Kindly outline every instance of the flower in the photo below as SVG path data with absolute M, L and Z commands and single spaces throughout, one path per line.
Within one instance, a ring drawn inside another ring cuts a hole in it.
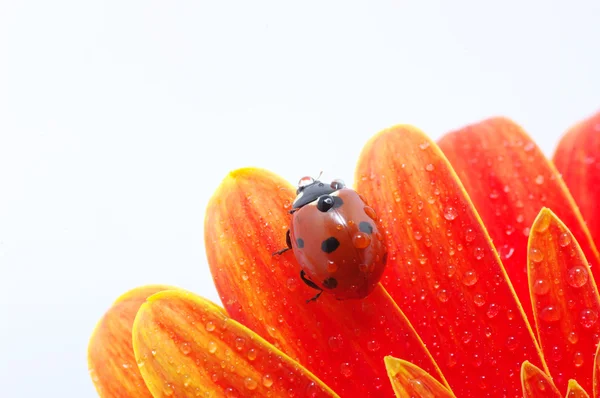
M 116 301 L 99 323 L 90 341 L 89 362 L 91 374 L 100 396 L 125 397 L 201 396 L 384 397 L 392 396 L 447 397 L 587 396 L 586 391 L 598 396 L 596 347 L 600 338 L 600 299 L 596 285 L 600 266 L 600 258 L 594 241 L 600 243 L 600 113 L 570 129 L 560 142 L 551 163 L 520 127 L 506 118 L 492 118 L 447 134 L 435 143 L 415 127 L 400 125 L 380 132 L 367 143 L 360 156 L 355 174 L 356 188 L 376 211 L 387 238 L 388 264 L 380 285 L 366 299 L 338 301 L 325 293 L 314 303 L 305 302 L 314 293 L 299 280 L 299 268 L 291 252 L 275 257 L 271 254 L 284 246 L 294 188 L 283 179 L 264 169 L 242 169 L 230 172 L 212 197 L 206 213 L 205 234 L 208 262 L 224 308 L 192 293 L 163 285 L 135 288 Z

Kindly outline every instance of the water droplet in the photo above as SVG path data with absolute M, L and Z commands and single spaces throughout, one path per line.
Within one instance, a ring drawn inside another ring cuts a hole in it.
M 340 369 L 341 373 L 344 377 L 348 378 L 352 376 L 352 372 L 351 365 L 347 362 L 345 362 L 341 364 Z
M 478 260 L 480 260 L 484 257 L 485 253 L 483 248 L 479 247 L 476 247 L 474 251 L 475 258 Z
M 353 239 L 352 237 L 354 247 L 360 249 L 364 249 L 368 247 L 371 243 L 371 237 L 368 233 L 359 232 L 354 234 Z
M 478 278 L 477 274 L 474 270 L 470 270 L 465 272 L 462 279 L 462 283 L 466 286 L 472 286 L 476 284 L 478 280 Z
M 584 357 L 582 353 L 580 352 L 575 352 L 573 358 L 573 363 L 575 367 L 580 367 L 583 365 L 584 361 Z
M 567 278 L 569 285 L 575 288 L 579 288 L 585 285 L 588 281 L 588 273 L 587 269 L 582 266 L 575 266 L 569 269 Z
M 217 344 L 213 341 L 209 341 L 208 346 L 208 352 L 212 354 L 214 354 L 217 350 L 218 349 Z
M 296 278 L 292 277 L 287 280 L 287 288 L 292 292 L 296 290 L 298 286 L 298 281 Z
M 533 150 L 535 147 L 535 143 L 530 141 L 531 142 L 529 142 L 523 146 L 523 148 L 525 152 L 529 152 Z
M 532 289 L 535 294 L 538 295 L 545 295 L 549 292 L 550 288 L 550 284 L 547 280 L 543 279 L 538 279 L 534 281 Z
M 445 219 L 450 221 L 455 220 L 458 216 L 458 212 L 454 207 L 448 206 L 444 209 L 444 217 Z
M 455 275 L 456 269 L 457 268 L 453 265 L 448 265 L 447 268 L 447 275 L 450 279 L 451 278 Z
M 465 232 L 465 239 L 467 242 L 471 242 L 475 239 L 476 235 L 475 231 L 471 228 L 467 228 Z
M 434 170 L 435 168 L 433 164 L 427 164 L 425 168 L 426 170 L 430 172 Z
M 270 374 L 266 374 L 262 377 L 262 381 L 263 385 L 267 388 L 270 388 L 273 384 L 273 379 L 271 375 Z
M 376 340 L 372 340 L 367 343 L 367 347 L 369 351 L 374 352 L 378 351 L 380 349 L 380 345 Z
M 225 391 L 225 397 L 228 398 L 237 398 L 238 396 L 238 395 L 235 389 L 231 387 L 228 387 Z
M 245 343 L 245 339 L 241 337 L 237 337 L 235 341 L 235 347 L 237 351 L 241 351 L 244 347 Z
M 191 345 L 187 342 L 182 342 L 179 347 L 181 352 L 185 355 L 186 355 L 190 354 L 191 350 Z
M 559 346 L 555 346 L 551 348 L 550 359 L 556 362 L 562 360 L 562 353 Z
M 479 307 L 483 306 L 485 303 L 485 299 L 483 295 L 478 293 L 479 294 L 475 294 L 474 299 L 473 298 L 475 305 L 477 305 Z
M 489 198 L 492 199 L 497 199 L 500 195 L 499 191 L 495 189 L 492 189 L 489 195 Z
M 536 263 L 538 263 L 542 261 L 544 257 L 543 253 L 538 249 L 536 248 L 531 248 L 529 251 L 529 256 L 530 260 Z
M 598 315 L 596 311 L 588 308 L 581 311 L 580 316 L 580 322 L 582 326 L 586 328 L 590 328 L 596 323 L 598 319 Z
M 151 350 L 151 354 L 154 358 L 157 354 L 157 350 L 153 349 Z
M 163 387 L 163 392 L 165 396 L 172 396 L 174 392 L 173 386 L 169 383 L 166 383 Z
M 462 335 L 462 341 L 464 344 L 468 344 L 472 339 L 473 335 L 470 331 L 464 331 Z
M 437 292 L 437 297 L 439 301 L 443 302 L 447 302 L 449 299 L 449 295 L 446 289 L 442 289 Z
M 570 342 L 568 343 L 575 344 L 579 341 L 579 337 L 576 331 L 571 331 L 568 336 L 568 340 Z
M 492 303 L 492 304 L 489 305 L 486 315 L 491 319 L 497 316 L 499 312 L 499 308 L 497 304 Z
M 328 259 L 327 267 L 327 271 L 330 273 L 335 273 L 338 269 L 339 268 L 338 264 L 333 261 L 329 260 Z
M 246 377 L 244 380 L 244 384 L 247 389 L 253 391 L 251 390 L 255 390 L 258 386 L 258 385 L 257 381 L 250 377 Z
M 211 332 L 215 330 L 215 324 L 211 321 L 210 321 L 206 323 L 205 327 L 207 331 Z
M 253 348 L 248 350 L 247 356 L 250 361 L 254 361 L 257 357 L 257 351 Z
M 544 176 L 540 175 L 537 175 L 535 179 L 535 183 L 538 185 L 542 185 L 544 182 Z
M 559 238 L 559 244 L 561 247 L 565 247 L 569 245 L 571 242 L 571 237 L 569 233 L 565 232 L 561 234 Z
M 541 310 L 539 314 L 541 320 L 542 320 L 549 323 L 552 322 L 556 322 L 560 320 L 561 316 L 560 310 L 557 307 L 550 305 Z
M 518 344 L 517 339 L 513 336 L 509 336 L 507 339 L 506 347 L 511 351 L 513 351 L 517 348 Z
M 424 150 L 428 148 L 429 148 L 430 144 L 429 142 L 424 142 L 420 144 L 419 143 L 419 148 L 422 150 Z
M 341 338 L 339 338 L 335 336 L 331 336 L 328 341 L 329 347 L 330 347 L 332 351 L 336 352 L 340 350 L 342 343 Z

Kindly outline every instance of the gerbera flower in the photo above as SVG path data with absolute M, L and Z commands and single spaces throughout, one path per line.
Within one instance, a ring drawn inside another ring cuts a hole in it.
M 205 234 L 208 260 L 223 308 L 192 293 L 162 285 L 136 288 L 116 301 L 97 326 L 89 346 L 90 373 L 101 397 L 198 396 L 202 397 L 293 396 L 390 397 L 464 397 L 577 396 L 598 395 L 596 348 L 600 337 L 600 300 L 596 284 L 600 260 L 594 241 L 600 241 L 600 113 L 570 130 L 559 144 L 552 164 L 520 127 L 505 118 L 490 119 L 448 134 L 436 143 L 412 126 L 397 126 L 378 133 L 364 146 L 355 173 L 355 187 L 375 210 L 386 235 L 389 254 L 387 268 L 379 286 L 366 299 L 339 301 L 325 293 L 315 302 L 305 303 L 315 293 L 299 279 L 299 267 L 291 251 L 275 257 L 271 254 L 284 246 L 295 188 L 274 173 L 258 169 L 243 169 L 230 172 L 212 197 L 206 213 Z

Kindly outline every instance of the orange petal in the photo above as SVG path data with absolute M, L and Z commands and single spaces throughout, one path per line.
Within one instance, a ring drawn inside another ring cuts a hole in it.
M 600 199 L 600 111 L 597 114 L 571 128 L 560 141 L 553 158 L 554 163 L 559 171 L 573 196 L 585 220 L 595 242 L 600 242 L 600 207 L 597 203 Z
M 546 398 L 557 397 L 561 397 L 560 393 L 550 378 L 542 371 L 537 367 L 528 361 L 524 361 L 521 368 L 521 380 L 524 398 L 538 398 L 542 397 Z
M 576 380 L 571 379 L 568 383 L 568 390 L 566 396 L 568 398 L 589 398 L 589 394 L 578 384 Z
M 479 396 L 490 391 L 504 391 L 508 397 L 520 393 L 519 366 L 524 359 L 531 358 L 538 364 L 542 364 L 533 333 L 507 279 L 503 268 L 484 228 L 462 186 L 438 147 L 418 129 L 408 126 L 397 126 L 382 132 L 369 141 L 362 153 L 356 174 L 358 189 L 381 217 L 382 224 L 388 235 L 389 256 L 388 267 L 383 279 L 384 286 L 408 317 L 436 360 L 456 396 Z
M 338 397 L 335 393 L 308 371 L 246 327 L 229 318 L 223 309 L 200 297 L 184 291 L 166 291 L 152 296 L 141 307 L 135 320 L 133 331 L 133 344 L 136 358 L 145 381 L 154 397 L 174 396 L 178 397 L 207 396 L 245 397 L 250 396 L 286 396 L 292 392 L 300 396 L 323 397 Z
M 388 375 L 397 398 L 398 397 L 424 397 L 451 398 L 456 397 L 451 392 L 428 373 L 409 362 L 389 356 L 384 358 Z
M 295 195 L 291 185 L 273 173 L 255 169 L 243 169 L 230 173 L 210 201 L 206 214 L 205 235 L 208 259 L 216 285 L 226 309 L 232 317 L 258 333 L 311 371 L 342 396 L 352 395 L 367 396 L 374 391 L 384 396 L 392 394 L 382 357 L 386 355 L 401 357 L 413 362 L 443 382 L 442 378 L 430 355 L 402 313 L 380 285 L 364 300 L 338 301 L 325 292 L 316 302 L 306 303 L 316 292 L 300 281 L 300 268 L 291 250 L 278 257 L 271 253 L 286 246 L 286 234 L 291 218 L 288 211 Z
M 460 178 L 484 223 L 500 255 L 517 294 L 523 304 L 529 320 L 533 324 L 532 309 L 529 303 L 529 296 L 526 267 L 527 262 L 527 238 L 532 224 L 542 207 L 549 207 L 569 227 L 579 242 L 587 258 L 594 264 L 594 268 L 600 268 L 600 261 L 597 250 L 593 243 L 573 200 L 555 169 L 542 152 L 520 127 L 508 119 L 494 118 L 467 127 L 447 135 L 440 140 L 439 144 Z
M 574 237 L 564 224 L 548 209 L 543 209 L 535 221 L 529 239 L 528 271 L 531 294 L 531 301 L 534 305 L 534 314 L 540 343 L 555 383 L 561 392 L 566 392 L 569 378 L 578 380 L 585 388 L 591 390 L 593 366 L 592 356 L 600 329 L 600 322 L 597 322 L 600 311 L 600 298 L 586 259 Z
M 166 286 L 142 286 L 134 289 L 119 297 L 98 323 L 91 337 L 88 348 L 88 361 L 89 371 L 98 393 L 102 397 L 152 397 L 146 386 L 138 369 L 134 356 L 131 338 L 132 327 L 137 311 L 148 296 L 163 290 L 174 288 Z

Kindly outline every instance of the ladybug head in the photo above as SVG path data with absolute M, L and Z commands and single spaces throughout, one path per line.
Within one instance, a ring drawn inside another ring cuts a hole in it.
M 345 185 L 343 181 L 339 179 L 335 179 L 328 185 L 318 180 L 311 177 L 304 177 L 299 180 L 297 191 L 296 190 L 297 196 L 292 205 L 293 208 L 296 209 L 301 207 L 318 199 L 320 196 L 329 194 L 345 187 Z

